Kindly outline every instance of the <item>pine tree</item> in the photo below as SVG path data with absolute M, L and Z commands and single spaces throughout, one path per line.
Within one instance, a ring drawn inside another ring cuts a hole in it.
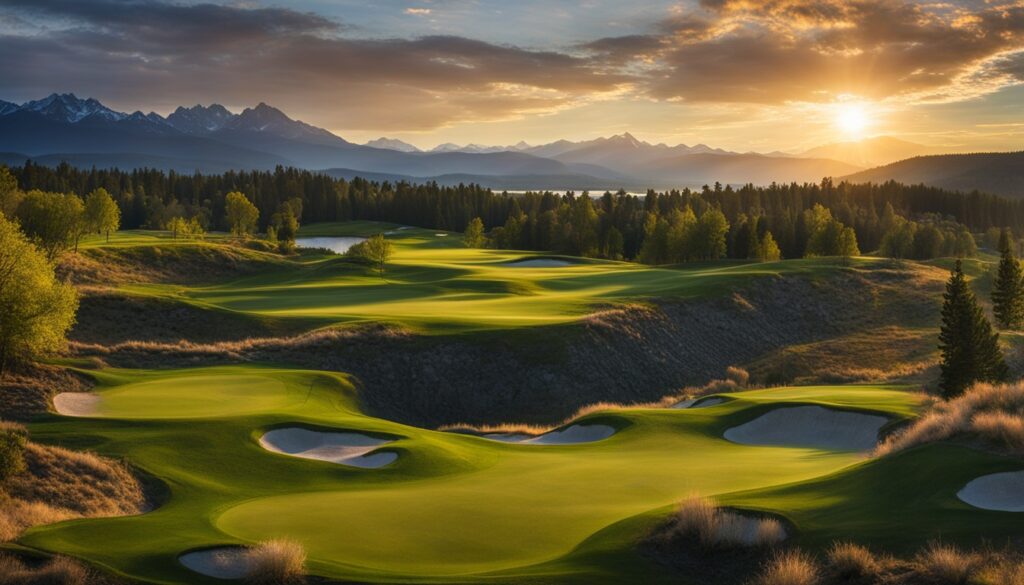
M 965 279 L 959 259 L 947 283 L 942 310 L 942 324 L 939 338 L 942 357 L 940 381 L 940 389 L 945 397 L 951 398 L 960 394 L 975 382 L 997 382 L 1005 379 L 1008 372 L 998 342 L 998 334 L 994 332 Z
M 1024 282 L 1022 282 L 1022 272 L 1019 263 L 1013 254 L 1008 232 L 1004 229 L 1001 233 L 999 240 L 998 247 L 1001 257 L 991 294 L 994 312 L 998 326 L 1003 329 L 1019 329 L 1024 323 Z

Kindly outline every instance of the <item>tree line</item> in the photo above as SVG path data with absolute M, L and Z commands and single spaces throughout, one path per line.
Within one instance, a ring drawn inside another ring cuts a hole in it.
M 833 183 L 829 178 L 817 184 L 777 184 L 736 188 L 717 184 L 697 190 L 649 191 L 645 196 L 607 192 L 598 197 L 585 193 L 528 192 L 524 194 L 497 192 L 473 184 L 452 186 L 338 179 L 305 170 L 279 167 L 273 171 L 229 172 L 215 175 L 185 174 L 155 170 L 79 169 L 65 164 L 52 168 L 28 162 L 10 170 L 19 191 L 86 195 L 100 188 L 109 193 L 118 207 L 123 228 L 165 228 L 179 218 L 194 229 L 233 231 L 228 194 L 241 192 L 257 211 L 252 231 L 288 231 L 299 223 L 353 220 L 378 220 L 462 232 L 479 217 L 494 246 L 658 263 L 727 257 L 771 259 L 877 251 L 892 258 L 924 258 L 973 255 L 976 247 L 971 234 L 1004 227 L 1024 234 L 1024 202 L 974 192 L 966 194 L 918 185 Z

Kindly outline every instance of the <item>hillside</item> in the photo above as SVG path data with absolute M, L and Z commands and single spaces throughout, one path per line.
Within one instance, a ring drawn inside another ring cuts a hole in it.
M 966 192 L 975 190 L 1015 198 L 1024 197 L 1024 151 L 1019 152 L 955 154 L 922 156 L 841 177 L 850 182 L 882 182 L 893 180 L 907 184 L 922 184 Z
M 888 164 L 913 157 L 941 153 L 938 149 L 887 136 L 878 136 L 857 141 L 839 142 L 824 145 L 802 152 L 798 156 L 808 158 L 824 158 L 842 161 L 863 168 L 869 168 Z

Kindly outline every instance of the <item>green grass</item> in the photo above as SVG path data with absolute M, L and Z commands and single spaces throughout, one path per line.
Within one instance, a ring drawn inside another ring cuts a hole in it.
M 633 543 L 677 501 L 694 492 L 719 497 L 725 503 L 783 514 L 794 523 L 799 541 L 816 547 L 834 538 L 875 541 L 908 548 L 938 534 L 967 542 L 1017 529 L 1017 515 L 970 510 L 954 494 L 973 474 L 1014 465 L 1006 460 L 942 444 L 869 463 L 856 453 L 737 445 L 720 438 L 724 430 L 783 404 L 807 403 L 884 413 L 897 421 L 913 415 L 918 398 L 899 387 L 859 386 L 792 388 L 733 394 L 720 406 L 691 410 L 632 409 L 596 412 L 585 419 L 617 427 L 617 435 L 597 443 L 568 446 L 517 445 L 411 427 L 366 416 L 359 411 L 356 391 L 344 375 L 250 365 L 169 371 L 107 370 L 88 372 L 97 378 L 101 409 L 95 418 L 79 419 L 51 416 L 30 425 L 34 439 L 121 457 L 163 482 L 170 493 L 157 510 L 137 517 L 72 521 L 30 530 L 19 542 L 26 547 L 75 555 L 127 576 L 158 583 L 204 583 L 175 562 L 178 554 L 199 547 L 289 537 L 304 543 L 312 573 L 326 577 L 376 582 L 480 582 L 527 583 L 670 582 L 674 578 L 636 553 Z M 378 470 L 363 470 L 265 452 L 255 441 L 265 429 L 290 424 L 387 434 L 400 439 L 384 447 L 400 453 L 396 463 Z
M 577 259 L 569 266 L 549 268 L 514 267 L 508 263 L 539 256 L 534 253 L 462 247 L 460 233 L 439 236 L 442 232 L 417 228 L 395 231 L 395 225 L 370 222 L 304 225 L 300 236 L 362 236 L 387 231 L 396 251 L 383 279 L 366 267 L 339 256 L 303 253 L 276 269 L 203 287 L 165 284 L 127 285 L 119 288 L 129 294 L 171 299 L 207 309 L 237 312 L 259 317 L 302 320 L 317 326 L 384 322 L 401 325 L 427 334 L 479 330 L 495 330 L 570 322 L 610 304 L 646 301 L 652 298 L 696 298 L 719 294 L 755 279 L 798 274 L 812 279 L 843 270 L 869 269 L 887 261 L 869 258 L 854 258 L 849 266 L 839 266 L 835 259 L 790 260 L 770 263 L 731 261 L 689 264 L 676 267 L 651 267 L 633 263 Z M 164 236 L 133 232 L 118 234 L 111 246 L 145 245 L 167 241 Z

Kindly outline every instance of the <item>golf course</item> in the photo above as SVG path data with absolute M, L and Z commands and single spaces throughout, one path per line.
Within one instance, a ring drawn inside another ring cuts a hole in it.
M 89 391 L 56 393 L 50 411 L 27 424 L 33 441 L 121 460 L 143 478 L 151 504 L 139 515 L 71 520 L 28 528 L 8 549 L 34 553 L 69 555 L 105 572 L 145 583 L 216 583 L 245 576 L 239 551 L 278 538 L 302 545 L 307 575 L 332 580 L 375 583 L 702 583 L 652 559 L 645 543 L 686 498 L 699 495 L 740 514 L 777 519 L 785 529 L 785 545 L 822 552 L 835 541 L 865 542 L 895 553 L 910 553 L 932 538 L 967 547 L 1014 538 L 1020 523 L 1014 512 L 970 504 L 958 495 L 972 481 L 1023 468 L 1014 458 L 943 442 L 876 456 L 875 445 L 925 412 L 928 403 L 919 385 L 899 383 L 791 386 L 749 390 L 737 386 L 649 404 L 598 406 L 552 426 L 485 428 L 407 424 L 384 415 L 368 394 L 373 378 L 297 365 L 285 359 L 247 359 L 226 365 L 134 367 L 69 357 L 57 363 L 88 382 Z M 572 326 L 619 307 L 643 306 L 652 300 L 713 301 L 761 282 L 793 280 L 812 284 L 888 270 L 887 260 L 869 257 L 751 262 L 726 261 L 655 267 L 631 263 L 465 247 L 457 234 L 369 221 L 304 226 L 297 255 L 285 256 L 239 246 L 227 236 L 214 234 L 201 241 L 170 238 L 166 232 L 130 231 L 83 242 L 82 258 L 155 270 L 158 276 L 114 285 L 102 293 L 154 301 L 224 319 L 285 323 L 304 334 L 355 331 L 382 324 L 423 340 L 478 339 L 516 334 L 522 344 L 554 327 Z M 321 246 L 352 245 L 375 233 L 384 233 L 395 249 L 384 273 Z M 227 274 L 172 276 L 175 262 L 226 258 L 235 263 Z M 155 352 L 183 351 L 178 345 L 152 346 Z M 982 488 L 981 501 L 991 501 L 996 488 Z M 883 292 L 874 303 L 884 309 L 891 302 Z M 301 249 L 306 240 L 322 247 Z
M 581 444 L 513 444 L 475 436 L 414 428 L 362 415 L 356 390 L 344 374 L 251 366 L 160 371 L 117 370 L 81 371 L 96 379 L 95 401 L 31 425 L 35 439 L 124 458 L 164 485 L 166 493 L 156 509 L 138 516 L 74 521 L 30 530 L 18 542 L 25 547 L 73 555 L 125 576 L 156 583 L 216 582 L 188 570 L 178 560 L 185 552 L 286 537 L 302 543 L 309 555 L 307 567 L 313 575 L 368 582 L 548 582 L 556 577 L 567 582 L 615 582 L 627 574 L 651 583 L 672 577 L 638 556 L 631 546 L 688 494 L 699 493 L 739 509 L 777 515 L 792 527 L 795 542 L 819 548 L 838 538 L 882 543 L 899 550 L 941 533 L 944 539 L 971 545 L 982 533 L 989 538 L 1009 537 L 1019 528 L 1016 514 L 977 510 L 958 500 L 955 493 L 974 477 L 1021 467 L 1013 461 L 949 446 L 933 446 L 876 460 L 862 452 L 797 444 L 746 445 L 725 440 L 728 430 L 770 413 L 801 406 L 872 415 L 890 426 L 915 415 L 920 398 L 905 388 L 881 386 L 801 387 L 721 395 L 722 402 L 707 407 L 608 410 L 589 414 L 570 425 L 604 425 L 615 429 L 611 437 Z M 388 440 L 376 449 L 396 454 L 393 463 L 370 469 L 270 452 L 259 445 L 262 434 L 289 426 L 324 433 L 352 433 Z M 815 431 L 827 439 L 828 426 Z
M 122 285 L 117 288 L 126 294 L 184 303 L 200 308 L 242 314 L 252 318 L 295 321 L 313 328 L 341 324 L 394 323 L 424 334 L 503 329 L 571 322 L 593 312 L 597 306 L 656 298 L 698 298 L 723 293 L 760 277 L 811 276 L 833 272 L 838 268 L 832 258 L 771 262 L 707 262 L 675 267 L 653 267 L 632 263 L 559 256 L 539 256 L 525 252 L 464 247 L 460 234 L 374 222 L 346 222 L 305 226 L 298 233 L 303 238 L 352 238 L 384 232 L 395 247 L 394 256 L 383 276 L 352 263 L 345 258 L 322 250 L 307 251 L 295 260 L 267 259 L 272 255 L 248 251 L 249 255 L 270 265 L 256 274 L 217 283 L 190 284 L 174 283 Z M 192 250 L 218 246 L 224 238 L 213 237 L 202 243 L 186 240 L 169 240 L 144 232 L 118 233 L 109 244 L 95 239 L 84 246 L 129 250 L 169 244 L 171 249 L 185 247 Z M 842 268 L 882 266 L 886 260 L 863 257 Z

